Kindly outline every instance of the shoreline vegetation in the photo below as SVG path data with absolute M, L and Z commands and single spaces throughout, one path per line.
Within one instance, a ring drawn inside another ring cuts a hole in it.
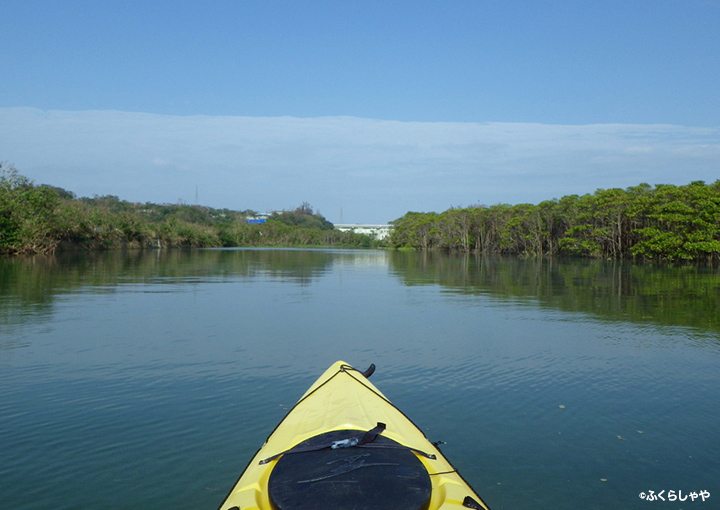
M 396 248 L 438 249 L 450 251 L 481 253 L 485 255 L 568 256 L 646 261 L 719 263 L 720 259 L 720 179 L 709 185 L 702 181 L 695 181 L 683 186 L 642 184 L 625 189 L 599 189 L 592 194 L 567 196 L 537 204 L 480 206 L 465 208 L 453 208 L 441 213 L 422 213 L 410 212 L 395 221 L 391 244 Z
M 339 231 L 318 212 L 305 203 L 293 211 L 278 212 L 270 216 L 265 223 L 248 223 L 247 217 L 257 215 L 253 210 L 237 211 L 182 204 L 141 204 L 124 201 L 113 195 L 77 198 L 74 193 L 49 185 L 36 185 L 29 179 L 21 175 L 12 165 L 0 164 L 0 254 L 28 254 L 75 250 L 139 249 L 193 247 L 286 246 L 320 246 L 371 247 L 379 245 L 373 236 Z
M 253 210 L 237 211 L 182 204 L 141 204 L 124 201 L 113 195 L 77 198 L 74 193 L 49 185 L 36 185 L 7 163 L 0 163 L 0 254 L 48 253 L 76 249 L 291 246 L 387 247 L 394 249 L 438 250 L 489 255 L 560 256 L 676 262 L 720 263 L 720 179 L 711 184 L 696 180 L 685 186 L 643 184 L 625 189 L 599 189 L 592 194 L 566 196 L 536 204 L 477 206 L 450 209 L 441 213 L 410 212 L 392 222 L 393 232 L 387 241 L 377 241 L 373 236 L 340 231 L 305 202 L 295 210 L 271 214 L 265 223 L 248 223 L 246 218 L 257 215 Z

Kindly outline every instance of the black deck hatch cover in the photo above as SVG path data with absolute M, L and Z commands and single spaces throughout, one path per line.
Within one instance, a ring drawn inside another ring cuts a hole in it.
M 279 510 L 423 510 L 428 507 L 431 494 L 431 482 L 426 469 L 414 453 L 388 438 L 378 435 L 371 443 L 357 447 L 313 450 L 284 455 L 278 460 L 270 476 L 268 489 L 271 502 Z M 366 431 L 354 430 L 339 430 L 318 435 L 304 442 L 302 446 L 324 445 L 354 437 L 362 436 Z

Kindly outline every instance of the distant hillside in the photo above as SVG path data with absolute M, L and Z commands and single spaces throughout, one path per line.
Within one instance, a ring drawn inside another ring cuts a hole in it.
M 309 228 L 314 228 L 322 230 L 333 230 L 335 226 L 319 213 L 315 213 L 312 207 L 305 201 L 301 206 L 292 211 L 285 211 L 273 214 L 269 219 L 282 222 L 287 225 Z

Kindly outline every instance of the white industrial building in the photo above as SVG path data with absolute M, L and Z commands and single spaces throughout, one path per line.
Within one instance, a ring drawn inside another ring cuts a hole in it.
M 359 224 L 335 224 L 335 229 L 342 231 L 351 231 L 359 234 L 374 235 L 378 240 L 382 240 L 388 237 L 393 229 L 393 225 L 381 225 Z

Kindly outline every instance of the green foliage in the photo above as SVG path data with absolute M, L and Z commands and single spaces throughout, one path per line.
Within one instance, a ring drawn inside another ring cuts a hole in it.
M 277 215 L 265 224 L 250 225 L 244 218 L 257 214 L 250 210 L 241 212 L 180 204 L 163 205 L 130 203 L 112 195 L 76 199 L 74 194 L 63 189 L 45 185 L 37 186 L 20 174 L 12 165 L 0 164 L 0 253 L 25 253 L 52 252 L 57 249 L 76 248 L 98 249 L 162 247 L 273 246 L 312 245 L 374 246 L 378 244 L 371 236 L 336 231 L 331 223 L 305 203 L 294 211 Z
M 270 220 L 262 224 L 249 224 L 244 221 L 238 221 L 230 225 L 226 225 L 221 228 L 218 235 L 222 245 L 227 247 L 240 246 L 324 246 L 335 245 L 353 247 L 367 247 L 380 245 L 372 236 L 334 230 L 324 230 L 316 228 L 311 228 L 292 226 L 276 220 Z
M 627 258 L 674 261 L 720 261 L 720 180 L 709 186 L 700 180 L 685 186 L 659 185 L 653 187 L 645 183 L 626 189 L 598 190 L 594 193 L 581 196 L 573 195 L 535 205 L 523 204 L 513 206 L 502 204 L 490 207 L 481 206 L 461 209 L 454 208 L 442 213 L 409 213 L 393 222 L 395 229 L 390 240 L 391 246 L 495 254 L 543 255 L 549 254 L 604 258 Z
M 302 202 L 304 203 L 293 211 L 287 212 L 287 211 L 275 213 L 268 219 L 280 222 L 286 225 L 315 229 L 326 230 L 334 230 L 334 225 L 325 219 L 319 212 L 315 213 L 312 208 L 307 202 Z
M 59 201 L 57 193 L 53 188 L 46 186 L 35 186 L 29 179 L 20 175 L 12 165 L 0 164 L 0 252 L 53 252 L 57 245 L 56 229 L 57 225 L 57 208 Z
M 565 255 L 612 259 L 627 258 L 650 260 L 720 262 L 720 184 L 720 180 L 710 185 L 698 180 L 684 186 L 642 184 L 625 189 L 600 190 L 582 196 L 572 195 L 538 204 L 500 205 L 450 209 L 442 213 L 409 212 L 395 221 L 389 245 L 399 249 L 437 249 L 488 254 Z M 126 202 L 113 195 L 77 199 L 72 192 L 46 185 L 37 186 L 8 163 L 0 163 L 0 253 L 45 253 L 70 247 L 103 249 L 124 247 L 283 246 L 337 245 L 365 247 L 383 245 L 370 236 L 334 230 L 334 226 L 305 202 L 293 211 L 273 214 L 264 224 L 248 224 L 245 218 L 256 213 L 213 209 L 202 206 L 142 204 Z

